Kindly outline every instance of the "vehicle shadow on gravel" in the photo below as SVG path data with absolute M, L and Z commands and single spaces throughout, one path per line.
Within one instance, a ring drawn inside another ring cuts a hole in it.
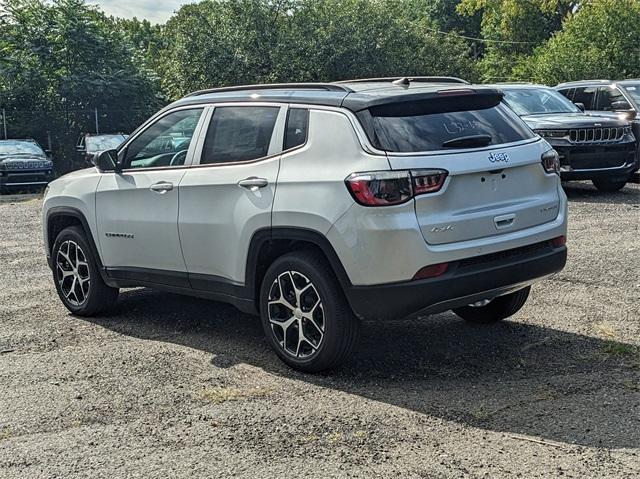
M 616 192 L 602 192 L 596 189 L 591 183 L 581 182 L 567 182 L 563 184 L 563 188 L 570 202 L 609 204 L 617 204 L 640 205 L 640 189 L 638 185 L 628 184 L 622 189 Z
M 450 313 L 421 319 L 363 323 L 361 338 L 355 357 L 339 371 L 320 375 L 307 375 L 295 372 L 283 365 L 268 347 L 258 318 L 242 314 L 229 305 L 140 289 L 123 292 L 118 307 L 111 317 L 90 318 L 86 320 L 124 335 L 147 340 L 170 342 L 210 353 L 212 367 L 229 368 L 244 363 L 259 367 L 272 374 L 359 396 L 436 417 L 483 429 L 585 446 L 613 448 L 637 447 L 640 442 L 640 358 L 637 346 L 624 344 L 513 321 L 483 327 L 468 325 Z

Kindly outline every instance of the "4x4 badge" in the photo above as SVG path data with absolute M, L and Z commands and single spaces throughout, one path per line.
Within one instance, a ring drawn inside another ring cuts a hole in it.
M 509 158 L 508 154 L 504 153 L 490 153 L 488 158 L 490 162 L 494 163 L 501 162 L 505 162 L 505 163 L 509 162 Z

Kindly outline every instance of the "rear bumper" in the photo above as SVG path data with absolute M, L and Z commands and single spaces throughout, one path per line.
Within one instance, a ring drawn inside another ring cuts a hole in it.
M 428 314 L 440 312 L 482 300 L 510 293 L 534 283 L 545 277 L 562 270 L 566 262 L 567 247 L 552 247 L 549 241 L 537 244 L 451 263 L 448 270 L 443 276 L 431 279 L 370 286 L 352 286 L 346 289 L 345 293 L 350 304 L 357 316 L 367 319 L 398 319 L 418 313 Z

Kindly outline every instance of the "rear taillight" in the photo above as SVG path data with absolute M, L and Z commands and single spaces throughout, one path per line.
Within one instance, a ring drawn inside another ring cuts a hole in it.
M 439 170 L 385 171 L 377 172 L 355 173 L 349 176 L 345 181 L 347 187 L 354 198 L 359 204 L 366 206 L 385 206 L 401 204 L 418 195 L 437 192 L 441 189 L 447 176 L 447 170 Z
M 542 154 L 541 159 L 542 164 L 544 168 L 547 173 L 551 173 L 560 174 L 560 162 L 558 154 L 555 150 L 551 149 Z
M 552 239 L 551 238 L 550 242 L 552 246 L 557 248 L 560 247 L 565 246 L 566 242 L 566 236 L 563 235 Z

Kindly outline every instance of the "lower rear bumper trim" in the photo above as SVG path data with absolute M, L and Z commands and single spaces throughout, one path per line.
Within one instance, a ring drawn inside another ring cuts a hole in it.
M 519 257 L 515 256 L 484 264 L 480 263 L 472 267 L 460 267 L 456 264 L 443 276 L 431 279 L 370 286 L 352 286 L 345 291 L 348 300 L 356 315 L 365 319 L 400 319 L 417 313 L 430 314 L 444 311 L 480 300 L 510 293 L 527 286 L 563 269 L 566 262 L 567 247 L 554 248 L 550 246 L 534 251 Z

